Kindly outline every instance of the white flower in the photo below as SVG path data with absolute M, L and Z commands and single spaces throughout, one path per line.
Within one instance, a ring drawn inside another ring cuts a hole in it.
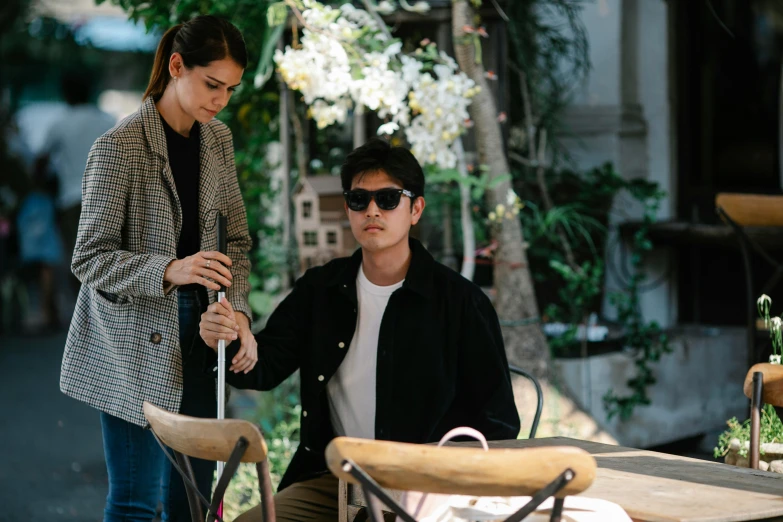
M 764 294 L 763 294 L 758 298 L 757 302 L 757 306 L 761 307 L 766 305 L 768 308 L 771 304 L 771 299 L 768 295 Z
M 310 106 L 309 111 L 310 116 L 315 120 L 318 128 L 322 129 L 335 123 L 345 123 L 348 111 L 351 106 L 351 102 L 349 98 L 344 98 L 331 105 L 322 99 L 317 100 Z
M 396 55 L 400 53 L 402 49 L 402 41 L 397 41 L 386 48 L 383 53 L 385 56 L 390 57 Z
M 377 131 L 377 135 L 383 135 L 385 134 L 390 135 L 399 130 L 399 125 L 394 122 L 388 122 L 379 126 Z
M 396 8 L 392 3 L 387 0 L 383 0 L 377 5 L 376 10 L 379 14 L 384 15 L 388 15 L 394 12 Z
M 311 29 L 302 29 L 299 48 L 276 52 L 274 58 L 279 73 L 289 87 L 300 92 L 309 109 L 309 114 L 320 128 L 345 121 L 352 106 L 365 106 L 387 122 L 378 128 L 378 134 L 391 134 L 402 129 L 415 157 L 424 165 L 432 164 L 442 168 L 455 168 L 457 161 L 453 144 L 471 123 L 467 109 L 478 89 L 474 82 L 459 70 L 455 60 L 441 51 L 431 71 L 422 72 L 423 62 L 414 56 L 402 55 L 402 42 L 387 44 L 382 51 L 371 51 L 365 41 L 388 41 L 370 13 L 345 2 L 338 9 L 323 5 L 315 0 L 307 0 L 302 15 Z M 406 0 L 399 0 L 399 5 L 408 11 L 427 12 L 430 4 L 420 1 L 411 6 Z M 388 14 L 394 10 L 394 2 L 383 0 L 377 7 L 378 12 Z M 508 202 L 509 213 L 519 205 L 517 197 L 514 203 Z
M 506 204 L 510 207 L 515 206 L 519 200 L 518 196 L 513 189 L 509 188 L 507 194 L 506 200 Z
M 402 55 L 400 58 L 402 65 L 402 75 L 403 81 L 412 86 L 418 79 L 420 71 L 423 65 L 420 61 L 406 55 Z
M 413 6 L 409 5 L 406 0 L 400 0 L 400 4 L 405 10 L 422 14 L 426 13 L 430 10 L 431 6 L 427 2 L 421 1 L 416 2 Z

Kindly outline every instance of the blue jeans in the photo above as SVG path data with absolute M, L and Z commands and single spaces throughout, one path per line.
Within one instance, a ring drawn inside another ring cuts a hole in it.
M 106 413 L 101 413 L 104 449 L 109 479 L 109 489 L 103 522 L 149 522 L 155 518 L 159 501 L 163 503 L 162 520 L 172 522 L 190 522 L 190 512 L 183 480 L 170 464 L 150 431 Z M 183 363 L 183 394 L 180 413 L 197 417 L 216 417 L 217 402 L 214 376 L 205 374 L 205 350 L 209 349 L 199 341 L 198 326 L 201 314 L 207 304 L 205 290 L 180 290 L 178 295 L 180 341 Z M 197 485 L 204 496 L 210 498 L 215 463 L 191 458 Z
M 145 522 L 152 521 L 156 515 L 158 503 L 162 496 L 163 476 L 170 466 L 151 432 L 117 417 L 101 412 L 101 421 L 105 456 L 109 479 L 109 489 L 104 514 L 104 522 Z M 164 507 L 163 520 L 167 520 Z

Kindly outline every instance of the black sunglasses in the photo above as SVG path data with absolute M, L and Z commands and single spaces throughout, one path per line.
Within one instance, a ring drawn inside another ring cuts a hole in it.
M 382 210 L 388 211 L 396 208 L 399 204 L 402 194 L 412 199 L 414 198 L 414 194 L 408 190 L 402 189 L 386 188 L 375 191 L 369 191 L 361 189 L 352 190 L 344 192 L 344 198 L 349 209 L 355 211 L 363 211 L 368 207 L 371 200 L 375 199 L 376 205 Z

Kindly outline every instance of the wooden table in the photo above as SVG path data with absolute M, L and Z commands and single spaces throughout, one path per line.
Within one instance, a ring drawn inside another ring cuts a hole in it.
M 783 520 L 783 475 L 672 455 L 560 437 L 489 442 L 491 448 L 521 448 L 547 446 L 577 446 L 594 455 L 598 465 L 596 480 L 583 495 L 617 502 L 637 522 L 728 522 L 752 520 Z M 341 483 L 341 493 L 347 500 L 347 511 L 342 505 L 340 522 L 350 521 L 364 503 L 359 490 Z M 456 443 L 456 445 L 478 446 L 478 443 Z

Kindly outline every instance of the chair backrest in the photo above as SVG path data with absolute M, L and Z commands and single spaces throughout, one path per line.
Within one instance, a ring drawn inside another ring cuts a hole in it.
M 248 421 L 237 419 L 209 419 L 192 417 L 170 412 L 145 401 L 143 405 L 143 411 L 151 429 L 159 441 L 174 452 L 179 470 L 185 482 L 193 522 L 204 522 L 202 502 L 208 507 L 206 522 L 217 520 L 218 507 L 221 503 L 229 482 L 240 462 L 255 463 L 259 482 L 259 489 L 262 501 L 263 522 L 275 522 L 274 504 L 267 458 L 267 445 L 259 428 Z M 226 463 L 223 475 L 216 486 L 211 500 L 200 498 L 200 494 L 195 486 L 193 473 L 188 457 Z
M 753 386 L 753 374 L 756 372 L 761 372 L 763 385 L 761 398 L 763 402 L 779 407 L 783 406 L 783 365 L 766 363 L 760 363 L 753 365 L 746 375 L 743 388 L 744 393 L 748 398 L 752 398 Z
M 214 419 L 196 418 L 170 412 L 144 401 L 143 411 L 152 429 L 165 445 L 178 452 L 188 456 L 213 461 L 226 462 L 233 451 L 239 437 L 244 437 L 248 442 L 248 447 L 240 462 L 263 462 L 267 456 L 267 445 L 259 428 L 248 421 L 237 419 Z
M 536 409 L 528 436 L 529 440 L 536 437 L 537 429 L 543 409 L 543 394 L 541 386 L 538 380 L 535 376 L 519 367 L 513 365 L 509 365 L 509 369 L 510 373 L 522 376 L 528 379 L 532 383 L 535 388 L 537 397 L 537 404 Z
M 754 227 L 777 226 L 783 226 L 783 196 L 733 193 L 720 193 L 716 195 L 715 204 L 717 208 L 722 209 L 737 225 Z
M 591 485 L 596 475 L 596 461 L 588 452 L 576 447 L 548 447 L 517 449 L 490 449 L 486 451 L 481 448 L 425 445 L 339 437 L 332 440 L 326 450 L 327 466 L 339 479 L 358 485 L 357 479 L 343 468 L 346 459 L 359 466 L 382 487 L 397 490 L 433 493 L 484 496 L 520 496 L 533 495 L 552 482 L 567 469 L 574 471 L 574 478 L 558 493 L 558 497 L 580 493 Z

